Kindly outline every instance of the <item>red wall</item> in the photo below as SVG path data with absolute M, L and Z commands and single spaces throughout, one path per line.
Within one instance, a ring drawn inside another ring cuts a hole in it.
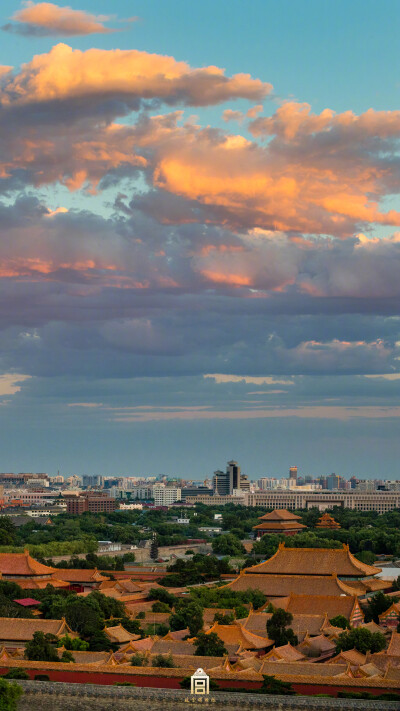
M 77 671 L 72 668 L 68 670 L 62 670 L 39 668 L 35 669 L 24 667 L 32 680 L 39 674 L 46 674 L 53 681 L 76 683 L 88 683 L 102 685 L 112 685 L 118 682 L 130 681 L 139 687 L 180 689 L 180 682 L 184 678 L 184 674 L 178 677 L 156 676 L 149 676 L 145 673 L 138 675 L 123 673 L 111 673 L 96 671 Z M 339 691 L 366 692 L 376 695 L 384 693 L 399 693 L 399 688 L 383 688 L 363 687 L 322 685 L 302 683 L 293 683 L 293 688 L 298 694 L 307 695 L 324 693 L 336 696 Z M 261 682 L 234 679 L 215 679 L 221 688 L 238 688 L 255 689 L 260 688 Z M 10 667 L 0 667 L 0 675 L 6 674 Z

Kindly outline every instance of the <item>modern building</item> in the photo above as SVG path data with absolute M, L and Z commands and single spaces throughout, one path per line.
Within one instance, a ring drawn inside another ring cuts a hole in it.
M 155 506 L 168 506 L 173 504 L 176 502 L 181 500 L 181 489 L 177 487 L 171 486 L 167 486 L 162 483 L 158 483 L 153 485 L 153 492 L 154 502 Z
M 336 506 L 363 511 L 375 511 L 383 513 L 400 507 L 400 492 L 379 491 L 362 493 L 355 490 L 345 491 L 304 491 L 300 488 L 284 491 L 275 490 L 250 493 L 244 493 L 244 505 L 261 507 L 267 509 L 307 509 L 315 507 L 319 508 L 321 512 Z
M 295 484 L 297 482 L 297 478 L 298 470 L 297 466 L 291 466 L 289 470 L 289 479 L 294 480 Z
M 250 491 L 250 482 L 247 476 L 242 474 L 240 467 L 236 461 L 232 460 L 227 463 L 226 471 L 225 472 L 218 470 L 214 472 L 213 481 L 213 493 L 222 496 L 233 495 L 235 492 Z
M 205 486 L 186 486 L 181 489 L 181 498 L 184 502 L 188 497 L 205 495 L 206 496 L 212 496 L 214 490 Z
M 111 512 L 115 510 L 117 506 L 117 501 L 113 498 L 109 497 L 107 493 L 103 492 L 85 492 L 81 495 L 75 496 L 65 496 L 65 500 L 67 504 L 67 513 L 79 515 L 85 512 L 97 513 L 106 512 Z

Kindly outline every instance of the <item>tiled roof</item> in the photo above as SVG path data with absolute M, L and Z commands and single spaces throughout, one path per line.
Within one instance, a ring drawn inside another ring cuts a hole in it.
M 185 637 L 188 637 L 190 633 L 188 628 L 186 628 L 186 629 L 174 631 L 169 630 L 167 634 L 162 638 L 163 640 L 178 641 L 183 641 Z
M 59 579 L 55 575 L 45 579 L 40 580 L 33 578 L 26 578 L 22 580 L 18 580 L 18 585 L 24 590 L 45 589 L 47 585 L 51 585 L 55 588 L 65 588 L 69 587 L 69 582 L 64 581 Z
M 27 598 L 15 599 L 12 601 L 24 607 L 36 606 L 41 604 L 41 602 L 35 599 L 31 598 Z
M 386 681 L 392 681 L 397 682 L 396 686 L 400 686 L 400 667 L 394 667 L 390 665 L 389 665 L 386 672 L 385 677 Z
M 196 648 L 194 643 L 187 641 L 168 640 L 160 639 L 155 641 L 151 649 L 151 654 L 165 654 L 190 655 L 194 655 Z
M 289 600 L 286 610 L 293 614 L 327 614 L 329 619 L 338 615 L 344 615 L 349 620 L 356 602 L 356 598 L 351 596 L 307 595 L 303 595 L 291 594 Z
M 236 592 L 244 591 L 250 588 L 259 590 L 265 594 L 268 598 L 272 597 L 287 596 L 292 592 L 299 594 L 310 595 L 355 595 L 356 591 L 349 587 L 335 575 L 315 575 L 311 576 L 307 575 L 284 575 L 272 574 L 248 573 L 245 569 L 236 579 L 225 586 Z
M 335 651 L 336 647 L 335 643 L 331 641 L 326 637 L 322 634 L 314 637 L 307 636 L 298 646 L 298 649 L 307 655 L 307 652 L 314 651 L 320 654 L 331 653 Z
M 363 665 L 362 665 L 358 668 L 357 672 L 363 675 L 368 677 L 377 676 L 383 676 L 382 672 L 377 666 L 372 663 L 367 663 Z M 400 676 L 399 679 L 400 681 Z
M 339 549 L 307 548 L 287 548 L 284 543 L 280 543 L 277 552 L 268 560 L 246 569 L 248 572 L 285 574 L 330 575 L 335 572 L 338 576 L 356 576 L 360 577 L 374 575 L 382 571 L 378 568 L 367 565 L 356 559 L 349 551 L 349 547 L 345 544 Z
M 337 655 L 327 662 L 328 665 L 334 663 L 342 661 L 342 660 L 349 663 L 353 666 L 360 666 L 365 664 L 367 659 L 366 655 L 361 653 L 356 649 L 351 649 L 353 650 L 342 651 Z
M 316 664 L 311 662 L 303 661 L 288 663 L 290 662 L 275 662 L 265 661 L 260 668 L 260 672 L 263 674 L 275 676 L 284 674 L 287 675 L 301 675 L 305 677 L 317 675 L 324 676 L 336 676 L 345 673 L 347 668 L 347 664 L 335 664 L 329 666 L 325 664 Z
M 138 621 L 141 623 L 141 627 L 145 627 L 150 624 L 165 624 L 169 622 L 170 617 L 171 613 L 163 612 L 154 612 L 150 611 L 145 613 L 145 618 Z
M 264 521 L 300 521 L 301 517 L 285 509 L 278 509 L 266 514 L 259 518 L 259 520 Z
M 70 651 L 74 658 L 76 664 L 89 664 L 94 665 L 107 664 L 112 656 L 112 653 L 105 651 L 96 652 L 88 651 Z M 59 655 L 61 656 L 65 648 L 58 648 Z
M 273 648 L 270 652 L 265 655 L 266 660 L 272 657 L 288 662 L 297 662 L 305 659 L 305 656 L 289 643 L 288 644 Z
M 386 617 L 394 615 L 392 614 L 399 615 L 400 613 L 400 602 L 396 603 L 392 603 L 391 605 L 386 611 L 379 615 L 379 620 L 384 620 Z
M 266 521 L 253 527 L 253 530 L 269 530 L 273 531 L 280 530 L 289 530 L 300 531 L 308 527 L 296 521 Z
M 104 632 L 111 641 L 120 644 L 125 644 L 132 640 L 134 641 L 140 638 L 140 636 L 129 632 L 120 624 L 112 627 L 105 627 Z
M 256 635 L 244 628 L 240 623 L 236 622 L 231 625 L 223 625 L 216 623 L 205 633 L 207 634 L 216 633 L 220 639 L 222 639 L 225 644 L 235 645 L 235 644 L 239 645 L 244 649 L 263 649 L 267 647 L 272 646 L 274 642 L 265 635 L 263 636 Z
M 324 665 L 314 664 L 314 675 L 305 674 L 301 662 L 293 664 L 297 669 L 290 669 L 292 673 L 288 674 L 284 668 L 284 663 L 279 662 L 270 664 L 268 668 L 274 667 L 271 671 L 280 680 L 292 683 L 323 684 L 324 686 L 361 688 L 369 687 L 374 688 L 391 689 L 395 685 L 393 680 L 377 677 L 351 678 L 344 673 L 332 676 L 326 675 Z M 186 674 L 184 669 L 179 667 L 175 668 L 143 667 L 100 665 L 96 667 L 96 672 L 103 672 L 108 675 L 119 674 L 123 671 L 124 676 L 131 677 L 133 682 L 136 676 L 143 676 L 179 678 L 189 675 L 193 668 L 189 668 Z M 230 681 L 235 679 L 246 680 L 262 679 L 261 675 L 253 670 L 233 671 L 218 668 L 213 671 L 208 670 L 210 677 L 216 680 L 223 679 Z M 71 671 L 71 664 L 59 662 L 36 662 L 24 660 L 24 668 L 41 671 Z M 74 664 L 73 671 L 93 671 L 92 665 Z M 12 668 L 20 666 L 20 660 L 8 660 L 7 667 Z
M 214 618 L 216 614 L 225 615 L 233 615 L 235 618 L 235 609 L 213 608 L 203 608 L 203 616 L 204 624 L 208 624 L 212 625 L 214 622 Z
M 28 550 L 25 550 L 24 553 L 0 553 L 0 572 L 4 577 L 11 576 L 24 576 L 29 577 L 41 575 L 52 575 L 55 571 L 55 569 L 42 564 L 35 560 L 31 557 Z
M 67 633 L 71 636 L 78 636 L 72 632 L 64 620 L 51 620 L 20 618 L 12 618 L 0 617 L 0 640 L 14 642 L 23 642 L 32 639 L 35 632 L 39 631 L 53 634 L 59 637 Z
M 392 634 L 386 653 L 389 655 L 398 656 L 400 657 L 400 633 L 393 631 Z
M 93 569 L 76 569 L 72 568 L 70 569 L 58 569 L 54 570 L 60 578 L 67 581 L 71 583 L 85 583 L 102 582 L 109 579 L 100 573 L 97 568 Z
M 224 663 L 224 657 L 212 657 L 177 654 L 172 653 L 172 658 L 175 665 L 180 668 L 186 669 L 191 668 L 196 669 L 200 667 L 203 669 L 209 669 L 220 666 Z M 150 665 L 155 655 L 153 651 L 149 656 Z
M 369 630 L 369 631 L 373 633 L 378 632 L 385 634 L 386 630 L 377 624 L 373 621 L 371 621 L 367 623 L 363 623 L 359 626 Z

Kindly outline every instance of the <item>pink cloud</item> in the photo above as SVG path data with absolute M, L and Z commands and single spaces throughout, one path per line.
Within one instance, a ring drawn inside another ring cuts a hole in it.
M 15 12 L 11 19 L 18 23 L 24 23 L 23 34 L 60 35 L 68 36 L 79 35 L 87 35 L 95 33 L 108 33 L 116 31 L 104 26 L 104 22 L 111 18 L 107 16 L 98 16 L 79 10 L 75 10 L 68 6 L 61 7 L 52 3 L 46 2 L 34 3 L 29 0 L 23 4 L 25 7 Z M 14 28 L 6 25 L 6 29 L 12 29 L 18 33 L 18 27 Z

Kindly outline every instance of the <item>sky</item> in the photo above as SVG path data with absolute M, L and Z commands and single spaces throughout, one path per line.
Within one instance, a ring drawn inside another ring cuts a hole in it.
M 202 480 L 235 458 L 249 477 L 286 476 L 292 464 L 304 475 L 336 474 L 400 479 L 400 169 L 399 146 L 400 131 L 398 42 L 400 6 L 397 0 L 337 2 L 273 0 L 167 0 L 137 1 L 71 0 L 69 4 L 2 0 L 0 20 L 0 471 L 36 471 L 69 474 L 167 475 Z

